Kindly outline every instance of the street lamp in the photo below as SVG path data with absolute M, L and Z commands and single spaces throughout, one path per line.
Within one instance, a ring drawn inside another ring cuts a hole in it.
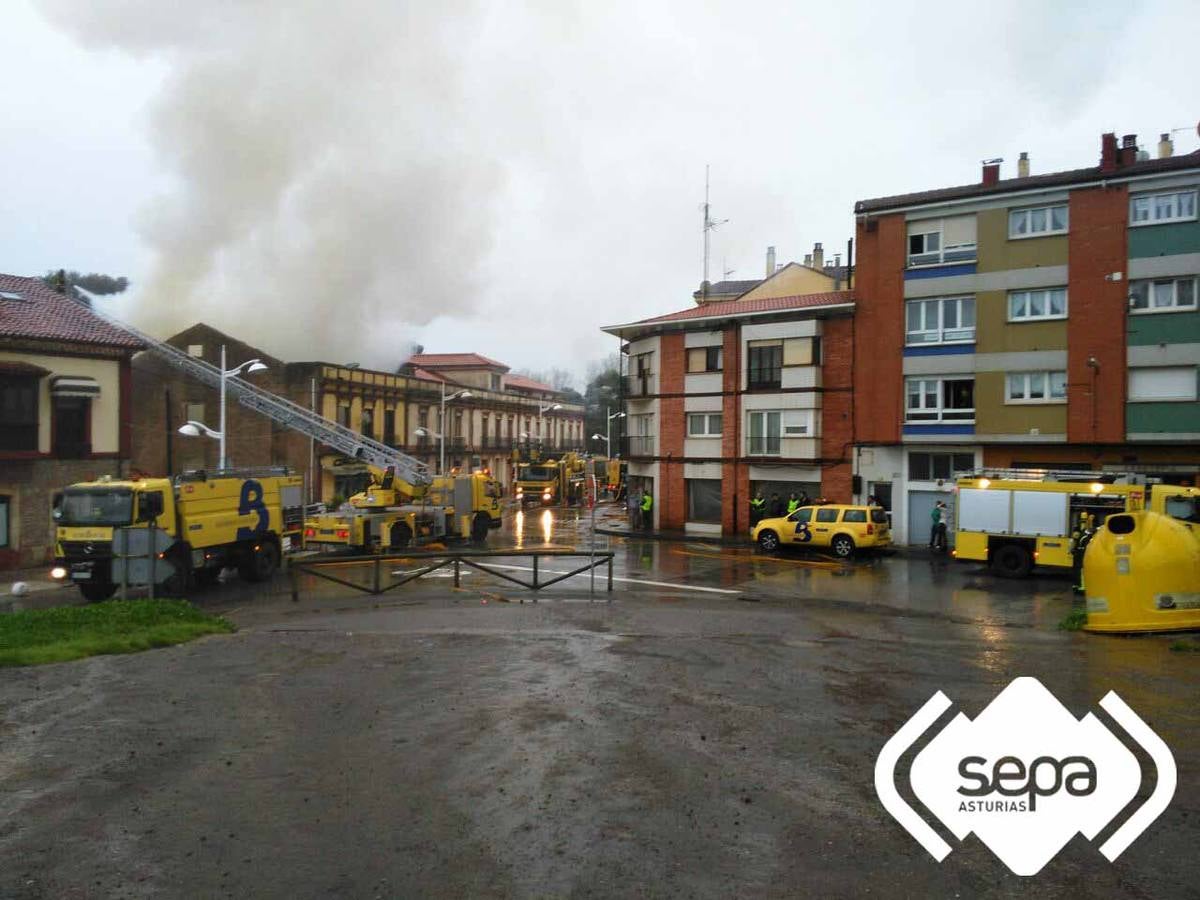
M 444 380 L 441 384 L 441 421 L 442 433 L 438 435 L 440 442 L 439 465 L 439 474 L 445 474 L 444 434 L 446 430 L 445 413 L 446 403 L 453 400 L 467 398 L 472 396 L 470 391 L 465 389 L 457 391 L 450 395 L 446 395 L 446 386 Z
M 611 423 L 613 419 L 626 417 L 625 411 L 619 411 L 616 413 L 611 413 L 611 407 L 606 407 L 606 442 L 607 454 L 611 459 Z
M 590 437 L 594 440 L 604 440 L 606 443 L 606 455 L 611 457 L 611 453 L 610 438 L 605 435 L 595 433 Z
M 558 410 L 562 408 L 562 403 L 552 402 L 544 404 L 539 403 L 539 436 L 545 441 L 544 417 L 543 416 L 544 412 L 549 411 Z
M 219 440 L 219 470 L 227 469 L 226 438 L 226 386 L 228 378 L 239 375 L 244 369 L 247 374 L 266 370 L 268 366 L 258 359 L 249 360 L 231 369 L 226 369 L 226 346 L 221 344 L 221 355 L 219 399 L 219 428 L 214 430 L 199 422 L 190 420 L 178 429 L 179 434 L 193 437 L 202 435 Z

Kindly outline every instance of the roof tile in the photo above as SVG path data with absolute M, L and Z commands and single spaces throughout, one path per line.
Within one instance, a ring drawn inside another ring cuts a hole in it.
M 630 325 L 645 325 L 726 316 L 735 316 L 745 314 L 842 305 L 854 302 L 855 296 L 853 291 L 839 291 L 814 294 L 744 300 L 719 301 L 635 322 Z
M 410 365 L 431 370 L 442 368 L 471 368 L 475 367 L 496 368 L 507 371 L 509 366 L 476 353 L 442 353 L 438 354 L 422 353 L 413 355 L 408 361 Z
M 104 320 L 83 303 L 51 289 L 39 278 L 0 274 L 0 292 L 18 294 L 22 299 L 0 299 L 0 337 L 17 338 L 74 343 L 133 349 L 143 347 L 138 339 Z

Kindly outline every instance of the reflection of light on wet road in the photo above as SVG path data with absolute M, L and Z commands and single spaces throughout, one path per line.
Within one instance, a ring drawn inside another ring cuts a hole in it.
M 543 542 L 545 544 L 551 543 L 554 522 L 552 513 L 548 508 L 542 512 L 541 519 Z
M 523 535 L 524 525 L 524 510 L 518 509 L 515 514 L 514 519 L 514 530 L 515 548 L 522 549 L 524 545 Z

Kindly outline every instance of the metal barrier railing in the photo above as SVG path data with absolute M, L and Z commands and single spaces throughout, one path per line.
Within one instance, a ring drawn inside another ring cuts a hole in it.
M 373 595 L 387 592 L 438 570 L 453 566 L 455 587 L 461 587 L 462 565 L 531 590 L 538 591 L 576 576 L 591 572 L 601 566 L 607 566 L 606 591 L 613 592 L 613 551 L 588 552 L 571 550 L 508 550 L 420 551 L 362 555 L 325 554 L 293 560 L 288 565 L 292 602 L 299 602 L 299 575 L 306 574 Z M 532 560 L 532 579 L 527 581 L 479 561 L 479 559 L 522 558 Z M 543 557 L 552 559 L 581 558 L 585 560 L 583 564 L 566 572 L 540 573 L 538 560 Z M 345 568 L 356 564 L 369 565 L 371 570 L 370 585 L 338 577 L 329 570 Z M 383 579 L 383 566 L 388 563 L 405 563 L 425 560 L 428 564 L 409 570 L 387 583 Z M 539 574 L 553 574 L 553 578 L 541 579 Z

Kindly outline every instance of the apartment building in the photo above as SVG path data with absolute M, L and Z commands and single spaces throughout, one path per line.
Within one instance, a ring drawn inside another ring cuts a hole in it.
M 1021 154 L 1015 178 L 1000 178 L 1000 160 L 986 162 L 977 184 L 860 201 L 856 205 L 856 318 L 854 344 L 854 473 L 860 476 L 860 497 L 872 492 L 890 505 L 898 541 L 927 540 L 930 507 L 951 490 L 955 473 L 981 467 L 1131 471 L 1192 484 L 1200 467 L 1200 404 L 1197 389 L 1200 337 L 1197 277 L 1200 273 L 1200 223 L 1197 219 L 1200 152 L 1175 157 L 1169 135 L 1163 135 L 1154 154 L 1139 149 L 1135 135 L 1104 134 L 1098 166 L 1034 176 L 1027 154 Z
M 700 534 L 742 534 L 749 527 L 749 499 L 757 490 L 786 497 L 792 491 L 848 500 L 851 490 L 851 363 L 854 299 L 851 291 L 772 295 L 765 281 L 755 295 L 717 301 L 697 299 L 699 306 L 603 330 L 621 339 L 625 411 L 623 453 L 627 460 L 631 494 L 648 487 L 655 495 L 654 526 Z
M 508 366 L 475 354 L 421 354 L 394 371 L 373 370 L 354 363 L 282 360 L 201 322 L 169 338 L 167 342 L 198 358 L 219 366 L 223 346 L 228 369 L 253 359 L 262 360 L 267 370 L 242 376 L 263 388 L 319 412 L 326 418 L 415 456 L 437 471 L 444 442 L 445 469 L 488 469 L 507 486 L 512 480 L 511 450 L 523 442 L 535 442 L 548 449 L 575 449 L 583 447 L 583 408 L 546 384 L 508 373 Z M 143 352 L 133 360 L 133 407 L 139 411 L 133 426 L 133 466 L 139 471 L 152 474 L 218 466 L 216 440 L 179 436 L 178 426 L 193 419 L 216 429 L 219 419 L 219 393 L 174 370 L 151 352 Z M 227 452 L 230 465 L 283 464 L 308 475 L 312 500 L 343 498 L 362 489 L 370 475 L 366 468 L 233 402 L 227 404 Z
M 54 495 L 68 484 L 107 475 L 120 476 L 130 453 L 130 359 L 141 343 L 96 316 L 83 301 L 49 288 L 40 278 L 0 275 L 0 569 L 40 565 L 54 556 L 54 528 L 51 516 Z

